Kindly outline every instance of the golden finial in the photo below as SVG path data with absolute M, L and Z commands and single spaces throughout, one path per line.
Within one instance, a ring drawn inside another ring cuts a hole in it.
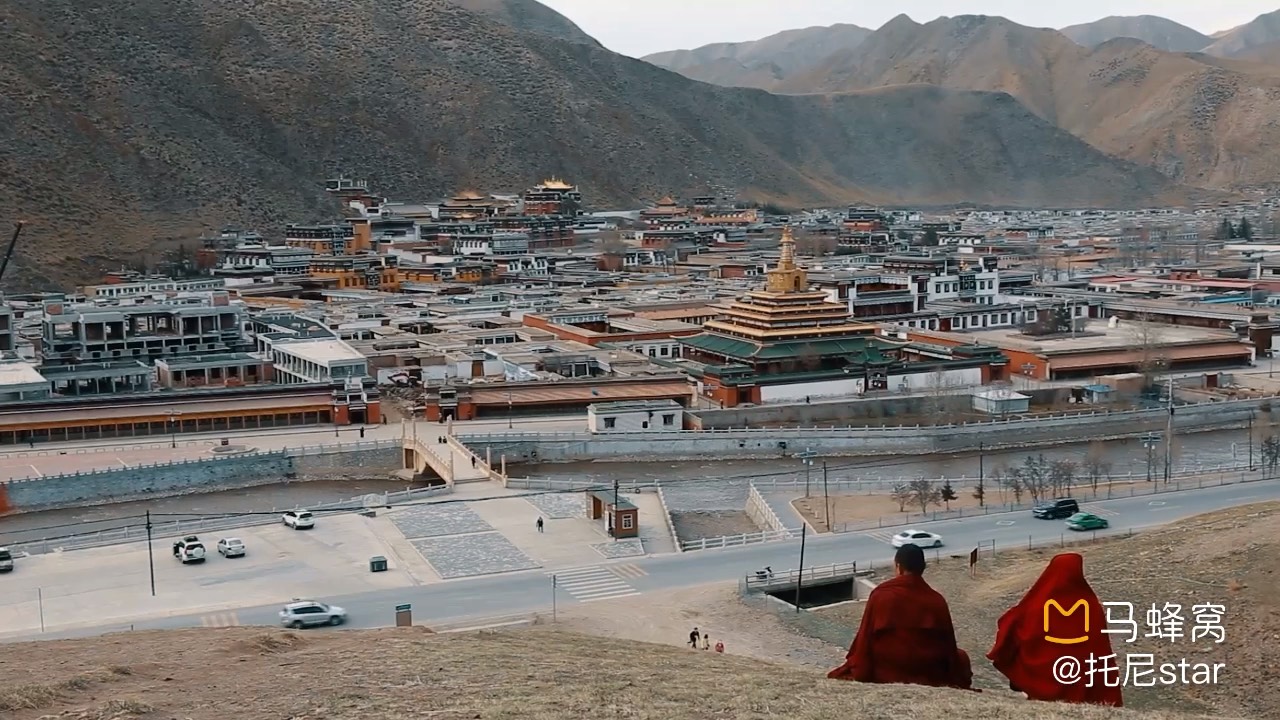
M 784 270 L 790 270 L 794 268 L 794 239 L 790 225 L 784 226 L 781 241 L 781 255 L 778 267 Z

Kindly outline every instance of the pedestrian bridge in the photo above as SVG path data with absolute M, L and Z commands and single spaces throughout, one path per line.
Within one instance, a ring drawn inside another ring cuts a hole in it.
M 402 436 L 403 458 L 403 467 L 417 474 L 433 474 L 444 480 L 447 485 L 476 482 L 495 481 L 505 485 L 505 458 L 501 470 L 491 467 L 491 458 L 477 455 L 451 434 L 451 425 L 444 431 L 428 436 L 419 435 L 415 423 L 411 432 L 407 422 Z M 423 430 L 429 431 L 438 430 L 439 426 L 433 423 Z

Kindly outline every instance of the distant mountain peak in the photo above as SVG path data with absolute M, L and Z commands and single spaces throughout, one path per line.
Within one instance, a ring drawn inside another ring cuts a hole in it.
M 1139 40 L 1159 49 L 1172 52 L 1193 52 L 1201 50 L 1213 42 L 1212 38 L 1189 27 L 1161 17 L 1150 15 L 1132 16 L 1110 16 L 1094 22 L 1061 28 L 1060 32 L 1081 46 L 1089 48 L 1095 47 L 1117 38 L 1131 38 Z

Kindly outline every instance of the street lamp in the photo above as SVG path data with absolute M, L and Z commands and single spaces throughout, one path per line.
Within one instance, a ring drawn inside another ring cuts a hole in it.
M 509 430 L 513 428 L 513 405 L 512 392 L 509 388 L 507 392 L 508 418 L 508 428 Z
M 171 435 L 171 448 L 176 449 L 176 437 L 178 425 L 177 426 L 178 420 L 177 419 L 181 413 L 176 411 L 168 411 L 169 420 L 169 424 Z

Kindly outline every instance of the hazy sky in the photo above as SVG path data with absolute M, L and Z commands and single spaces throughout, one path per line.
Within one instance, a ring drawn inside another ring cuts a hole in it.
M 690 48 L 716 42 L 733 42 L 757 39 L 785 29 L 847 22 L 875 29 L 902 12 L 921 23 L 943 16 L 970 14 L 1000 15 L 1027 26 L 1056 28 L 1095 20 L 1110 15 L 1160 15 L 1209 34 L 1248 22 L 1260 15 L 1280 8 L 1280 0 L 1110 0 L 1076 0 L 1072 2 L 1030 2 L 1026 0 L 905 0 L 875 3 L 858 0 L 540 0 L 565 15 L 611 50 L 636 57 L 664 50 Z

